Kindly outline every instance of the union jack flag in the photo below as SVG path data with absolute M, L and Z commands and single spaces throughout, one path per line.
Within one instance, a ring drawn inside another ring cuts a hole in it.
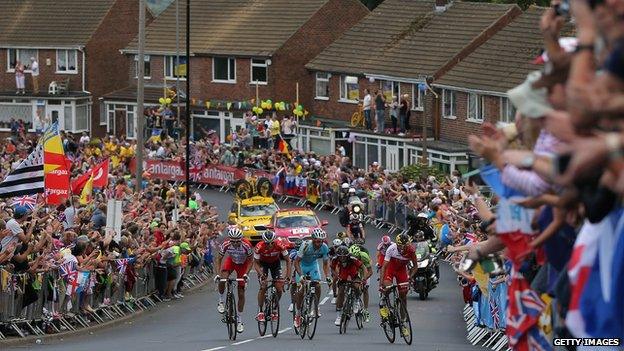
M 465 233 L 465 239 L 466 239 L 468 243 L 472 243 L 477 242 L 477 239 L 475 233 L 471 231 L 469 231 Z
M 121 275 L 125 275 L 128 263 L 129 263 L 130 259 L 126 258 L 124 259 L 120 259 L 116 260 L 118 271 Z
M 509 344 L 514 351 L 531 351 L 552 350 L 552 346 L 540 329 L 538 325 L 538 321 L 546 306 L 537 293 L 530 289 L 530 285 L 521 274 L 512 270 L 512 285 L 508 292 L 509 304 L 508 308 L 506 333 L 509 339 Z
M 59 268 L 60 273 L 62 278 L 64 278 L 67 284 L 66 295 L 71 296 L 76 292 L 79 285 L 78 282 L 78 273 L 79 273 L 76 269 L 76 262 L 68 262 L 63 264 Z
M 35 207 L 37 203 L 37 199 L 38 195 L 36 194 L 32 194 L 34 195 L 26 195 L 18 197 L 14 197 L 12 200 L 11 205 L 14 207 L 25 207 L 29 209 L 29 210 L 33 210 Z
M 494 329 L 496 329 L 500 328 L 500 321 L 499 308 L 498 303 L 497 303 L 495 294 L 489 294 L 489 303 L 490 311 L 492 315 L 493 319 L 493 325 Z

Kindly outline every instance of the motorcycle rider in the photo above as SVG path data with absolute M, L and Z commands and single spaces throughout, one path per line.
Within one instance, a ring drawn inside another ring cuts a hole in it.
M 408 235 L 414 239 L 414 237 L 418 231 L 422 231 L 424 235 L 424 240 L 429 240 L 433 242 L 437 241 L 437 238 L 433 229 L 429 223 L 429 217 L 425 212 L 421 212 L 416 216 L 411 214 L 407 216 L 408 228 Z
M 428 247 L 429 245 L 429 250 L 431 254 L 435 254 L 437 251 L 436 247 L 432 244 L 430 240 L 425 239 L 425 233 L 420 230 L 415 233 L 413 240 L 418 246 L 418 243 L 423 242 L 427 242 Z M 436 285 L 438 283 L 439 277 L 439 265 L 437 261 L 434 261 L 434 273 L 433 277 L 432 277 Z

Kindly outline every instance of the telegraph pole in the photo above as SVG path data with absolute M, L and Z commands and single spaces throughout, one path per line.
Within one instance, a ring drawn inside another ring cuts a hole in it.
M 185 169 L 185 175 L 186 185 L 185 189 L 186 193 L 186 207 L 189 207 L 190 197 L 190 139 L 191 127 L 190 110 L 191 106 L 190 83 L 191 78 L 190 69 L 190 20 L 191 22 L 190 13 L 190 0 L 187 0 L 186 7 L 186 112 L 185 110 L 186 117 L 186 146 Z
M 138 45 L 137 74 L 137 108 L 135 114 L 137 120 L 136 127 L 136 138 L 137 142 L 136 151 L 136 191 L 140 192 L 142 188 L 143 158 L 144 136 L 144 62 L 145 30 L 145 0 L 139 0 L 139 34 Z

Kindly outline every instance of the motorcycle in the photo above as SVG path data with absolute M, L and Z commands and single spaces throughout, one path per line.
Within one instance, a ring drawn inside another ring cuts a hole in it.
M 438 280 L 436 274 L 437 259 L 442 251 L 432 254 L 429 242 L 427 241 L 421 241 L 416 244 L 417 268 L 416 272 L 411 280 L 412 289 L 419 295 L 420 300 L 424 300 L 427 299 L 429 292 L 437 286 Z

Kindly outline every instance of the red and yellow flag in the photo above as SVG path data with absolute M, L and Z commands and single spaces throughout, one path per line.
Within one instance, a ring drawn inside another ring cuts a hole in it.
M 46 204 L 52 205 L 56 205 L 60 204 L 70 197 L 70 175 L 61 140 L 58 129 L 58 124 L 54 123 L 45 131 L 43 136 L 44 154 L 44 176 L 45 198 Z
M 91 201 L 92 197 L 92 193 L 93 187 L 94 177 L 93 173 L 92 173 L 85 185 L 82 191 L 79 202 L 83 205 L 86 205 Z

